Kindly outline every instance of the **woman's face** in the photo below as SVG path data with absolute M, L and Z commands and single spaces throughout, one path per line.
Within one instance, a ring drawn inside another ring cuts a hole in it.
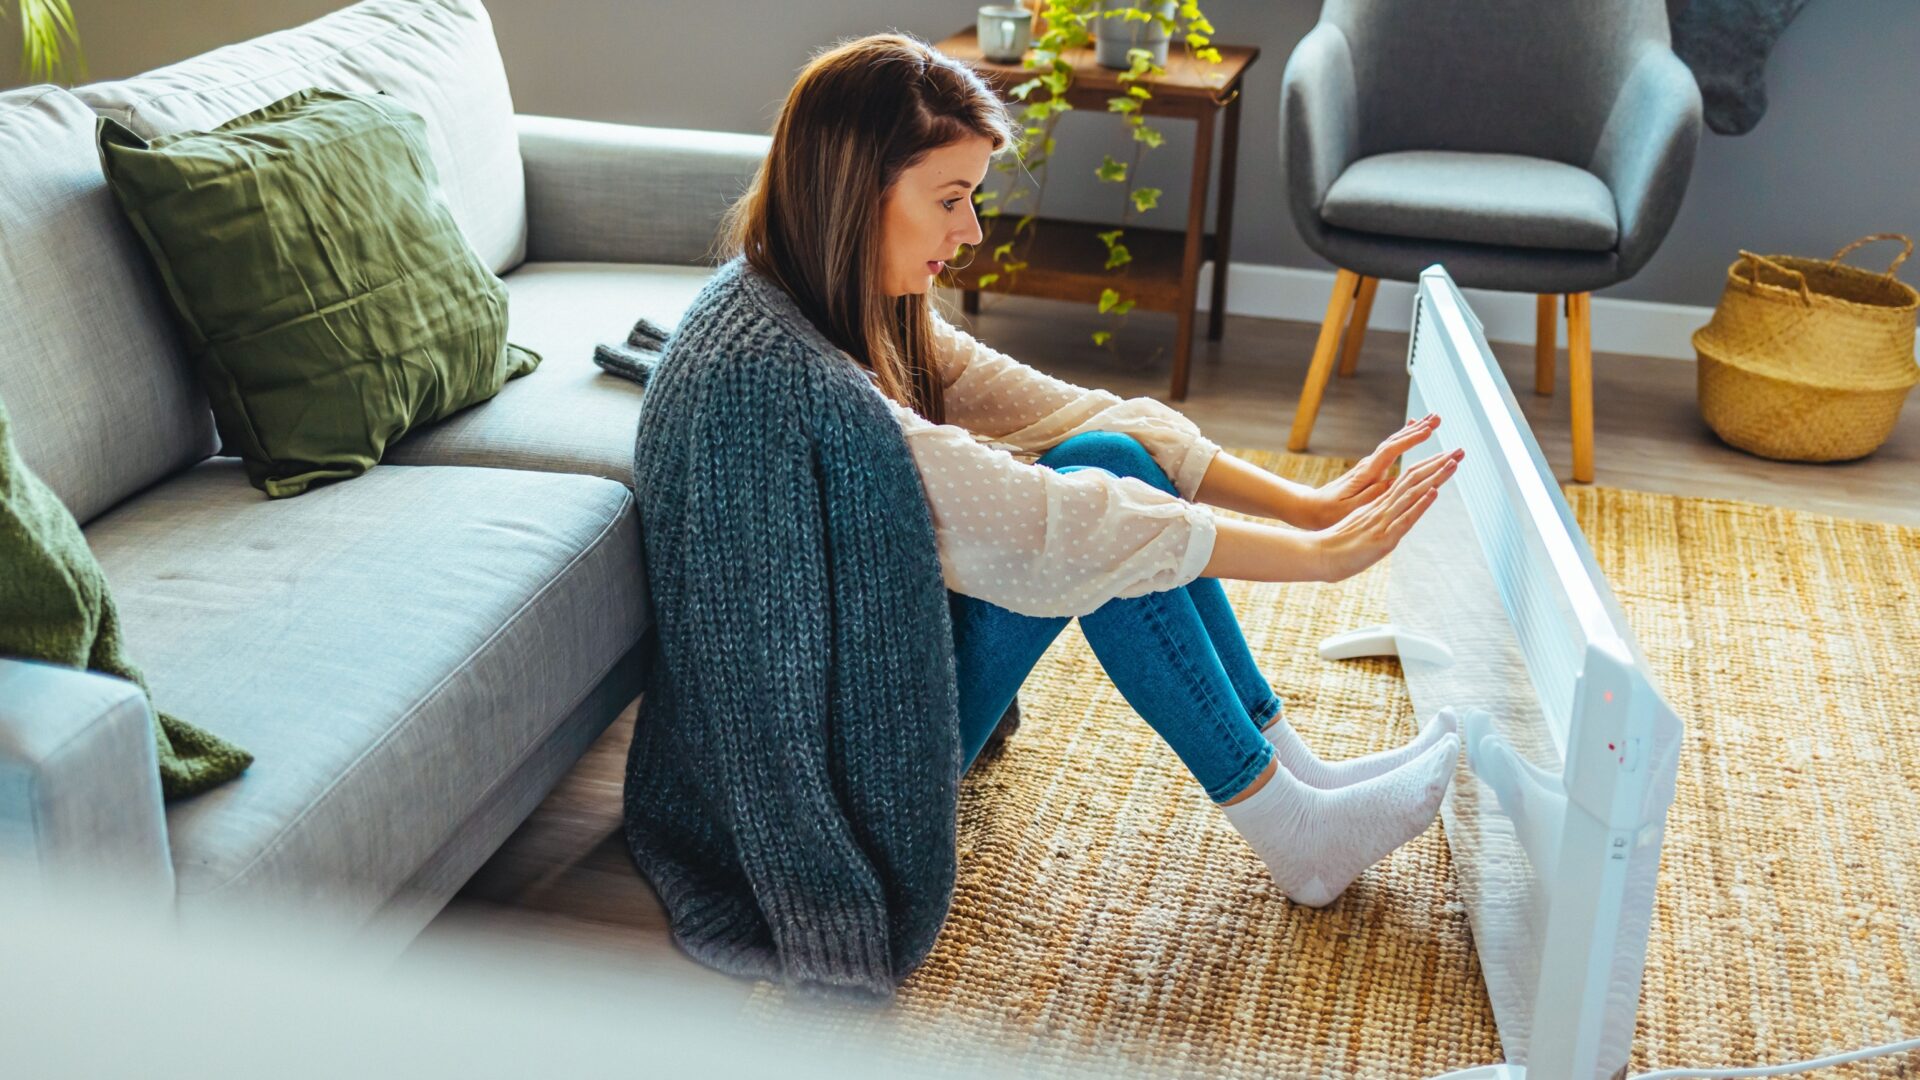
M 900 175 L 883 197 L 881 239 L 883 292 L 888 297 L 925 293 L 960 244 L 978 244 L 982 237 L 971 194 L 984 179 L 993 148 L 990 138 L 974 136 L 935 148 Z

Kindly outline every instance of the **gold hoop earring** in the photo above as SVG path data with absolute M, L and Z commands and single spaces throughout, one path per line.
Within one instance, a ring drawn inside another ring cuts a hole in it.
M 977 248 L 970 245 L 961 245 L 969 248 L 969 257 L 967 262 L 962 264 L 957 264 L 950 261 L 945 264 L 946 269 L 953 270 L 964 269 L 971 266 L 977 257 Z

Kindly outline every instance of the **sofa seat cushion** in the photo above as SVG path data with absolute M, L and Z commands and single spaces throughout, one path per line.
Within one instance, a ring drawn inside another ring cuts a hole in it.
M 147 140 L 186 130 L 207 130 L 310 86 L 386 94 L 425 117 L 430 150 L 447 199 L 468 242 L 497 273 L 522 261 L 526 242 L 525 181 L 512 100 L 490 18 L 479 0 L 365 0 L 305 24 L 218 49 L 123 80 L 76 86 L 74 94 Z
M 509 339 L 542 355 L 540 367 L 507 383 L 492 400 L 413 432 L 388 448 L 384 461 L 397 464 L 469 465 L 588 474 L 633 484 L 634 447 L 643 387 L 606 371 L 592 361 L 598 343 L 624 341 L 637 318 L 642 316 L 671 329 L 712 274 L 708 267 L 595 263 L 527 263 L 505 277 L 509 298 Z
M 633 496 L 620 485 L 597 477 L 492 469 L 379 466 L 350 483 L 319 487 L 299 499 L 267 501 L 248 484 L 239 459 L 215 456 L 114 509 L 84 530 L 114 590 L 128 640 L 161 707 L 250 748 L 256 761 L 239 780 L 168 806 L 168 828 L 182 914 L 232 901 L 299 900 L 345 921 L 364 917 L 398 889 L 643 634 L 648 614 Z
M 1404 151 L 1364 157 L 1350 166 L 1332 183 L 1321 210 L 1324 221 L 1340 228 L 1391 236 L 1547 249 L 1586 251 L 1611 251 L 1618 240 L 1618 220 L 1612 192 L 1602 180 L 1584 169 L 1555 161 L 1519 155 L 1446 151 Z

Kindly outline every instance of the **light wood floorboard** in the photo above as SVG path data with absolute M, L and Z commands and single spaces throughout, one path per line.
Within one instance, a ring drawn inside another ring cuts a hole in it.
M 489 936 L 514 946 L 574 950 L 584 957 L 626 956 L 630 963 L 744 993 L 747 983 L 714 974 L 685 957 L 670 940 L 662 908 L 625 851 L 619 829 L 621 778 L 635 711 L 632 705 L 414 945 L 424 951 L 453 935 Z M 1865 461 L 1836 465 L 1788 465 L 1747 456 L 1720 443 L 1698 418 L 1692 364 L 1674 360 L 1600 354 L 1595 357 L 1596 483 L 1619 487 L 1770 503 L 1850 517 L 1920 525 L 1920 425 L 1910 408 L 1889 444 Z M 1312 324 L 1229 317 L 1224 342 L 1197 347 L 1189 399 L 1178 406 L 1223 446 L 1282 448 L 1317 330 Z M 1131 317 L 1117 357 L 1087 339 L 1102 323 L 1083 307 L 1017 298 L 989 298 L 975 328 L 984 341 L 1060 378 L 1126 395 L 1166 396 L 1172 316 L 1144 314 Z M 1406 389 L 1404 333 L 1368 332 L 1355 378 L 1336 378 L 1327 393 L 1310 448 L 1315 453 L 1358 457 L 1401 423 Z M 1496 345 L 1496 352 L 1553 468 L 1564 480 L 1570 468 L 1565 351 L 1561 352 L 1556 393 L 1549 399 L 1532 393 L 1533 353 L 1528 345 Z

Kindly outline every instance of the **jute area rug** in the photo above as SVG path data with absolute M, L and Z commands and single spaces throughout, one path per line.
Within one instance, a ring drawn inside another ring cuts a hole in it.
M 1501 1049 L 1439 824 L 1357 881 L 1331 908 L 1293 907 L 1187 771 L 1113 687 L 1073 622 L 1022 687 L 1023 724 L 999 757 L 978 762 L 961 785 L 958 882 L 950 916 L 930 957 L 886 1008 L 829 1013 L 766 981 L 754 987 L 745 1015 L 769 1020 L 805 1011 L 808 1025 L 938 1058 L 973 1046 L 1011 1054 L 1023 1073 L 1082 1070 L 1090 1056 L 1140 1076 L 1420 1076 L 1501 1059 Z M 1743 503 L 1574 486 L 1566 496 L 1687 730 L 1641 998 L 1633 1069 L 1788 1061 L 1920 1034 L 1920 532 Z M 1246 635 L 1304 737 L 1325 757 L 1346 758 L 1410 739 L 1416 728 L 1396 661 L 1321 662 L 1313 648 L 1325 634 L 1385 619 L 1385 566 L 1336 585 L 1225 583 Z M 1239 449 L 1234 453 L 1301 482 L 1324 483 L 1347 462 Z M 1920 1055 L 1826 1072 L 1848 1076 L 1920 1076 Z

